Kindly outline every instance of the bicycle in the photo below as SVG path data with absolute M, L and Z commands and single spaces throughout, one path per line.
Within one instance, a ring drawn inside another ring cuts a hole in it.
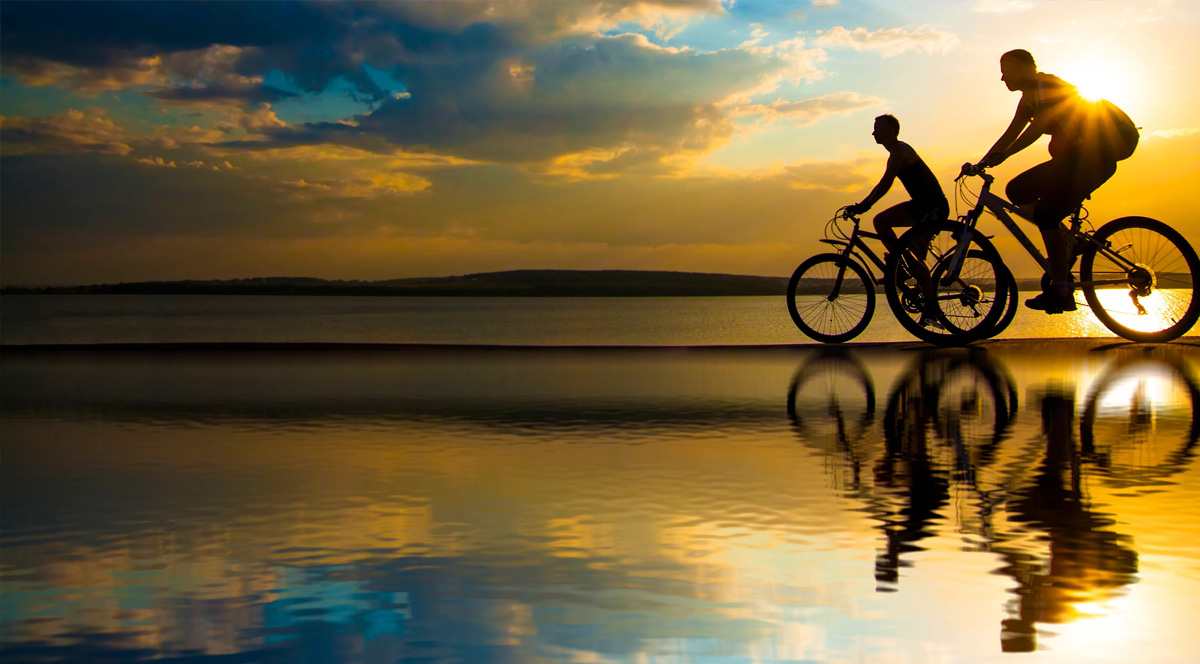
M 801 331 L 811 338 L 827 343 L 843 343 L 859 335 L 871 321 L 875 307 L 875 286 L 886 286 L 889 260 L 880 257 L 866 244 L 865 239 L 880 239 L 880 235 L 860 229 L 860 218 L 843 206 L 826 225 L 824 243 L 840 248 L 839 252 L 814 255 L 800 264 L 789 281 L 786 300 L 791 319 Z M 921 306 L 916 311 L 923 315 L 917 324 L 936 331 L 950 341 L 984 322 L 990 327 L 998 322 L 1009 294 L 1005 287 L 1011 277 L 1004 266 L 996 261 L 984 261 L 987 270 L 962 271 L 949 281 L 944 297 L 957 299 L 972 314 L 964 318 L 937 308 Z M 903 303 L 892 304 L 893 312 L 904 324 L 907 306 L 920 298 L 907 295 Z M 908 275 L 902 272 L 901 292 L 916 291 L 924 275 L 918 275 L 916 286 L 907 284 Z M 913 228 L 920 230 L 936 224 L 924 220 Z M 840 226 L 842 221 L 852 222 L 852 229 L 848 232 Z M 976 259 L 981 254 L 977 248 L 967 258 Z M 876 278 L 872 265 L 881 276 Z
M 1067 233 L 1074 286 L 1082 290 L 1087 305 L 1105 327 L 1127 340 L 1142 342 L 1167 342 L 1189 331 L 1200 317 L 1200 300 L 1195 291 L 1195 278 L 1200 272 L 1200 258 L 1182 235 L 1161 221 L 1139 216 L 1120 217 L 1095 229 L 1082 227 L 1087 220 L 1086 208 L 1079 206 L 1063 225 Z M 984 181 L 972 208 L 956 222 L 945 222 L 927 238 L 909 231 L 899 238 L 897 254 L 908 256 L 929 244 L 927 262 L 936 266 L 939 288 L 945 281 L 957 278 L 974 246 L 978 246 L 978 260 L 1004 263 L 988 237 L 976 228 L 984 209 L 997 218 L 1044 271 L 1048 271 L 1048 262 L 1014 220 L 1013 215 L 1029 220 L 1032 216 L 990 190 L 995 178 L 981 165 L 964 164 L 957 180 L 960 198 L 967 198 L 965 177 L 979 177 Z M 1015 316 L 1017 297 L 1015 280 L 1010 287 L 1006 311 L 989 325 L 982 325 L 962 333 L 947 330 L 959 344 L 999 334 Z M 913 271 L 911 266 L 903 267 L 891 260 L 884 281 L 886 294 L 893 310 L 907 298 L 926 299 L 920 289 L 901 289 L 893 280 Z M 928 341 L 945 342 L 942 334 L 934 339 L 909 316 L 900 320 L 907 330 Z M 1044 289 L 1049 277 L 1043 276 Z

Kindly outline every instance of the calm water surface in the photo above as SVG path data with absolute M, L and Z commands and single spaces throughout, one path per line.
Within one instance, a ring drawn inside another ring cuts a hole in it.
M 350 343 L 482 344 L 544 346 L 597 345 L 750 345 L 812 343 L 792 324 L 782 297 L 582 298 L 471 298 L 222 296 L 66 295 L 62 296 L 6 296 L 0 300 L 0 339 L 4 344 L 226 342 L 327 342 Z M 1050 316 L 1022 308 L 1011 326 L 999 338 L 1115 337 L 1084 308 L 1074 313 Z M 881 298 L 870 326 L 855 342 L 889 342 L 914 340 L 898 323 Z
M 227 353 L 76 351 L 3 353 L 0 479 L 0 661 L 373 662 L 1194 662 L 1200 607 L 1200 476 L 1196 346 L 1015 342 L 988 349 L 940 351 L 867 349 L 827 355 L 815 349 L 486 350 Z

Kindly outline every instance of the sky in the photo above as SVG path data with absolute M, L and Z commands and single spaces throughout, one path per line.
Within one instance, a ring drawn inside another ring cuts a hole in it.
M 802 259 L 819 252 L 826 223 L 839 207 L 862 200 L 882 174 L 887 152 L 870 137 L 874 116 L 892 112 L 901 122 L 901 136 L 930 164 L 955 208 L 954 178 L 961 163 L 978 160 L 1005 129 L 1020 98 L 1001 83 L 998 56 L 1014 47 L 1032 51 L 1040 68 L 1120 105 L 1142 129 L 1139 150 L 1087 204 L 1092 223 L 1134 214 L 1165 220 L 1200 247 L 1200 205 L 1192 195 L 1200 181 L 1200 101 L 1192 70 L 1200 58 L 1200 3 L 1189 0 L 571 0 L 328 2 L 5 2 L 0 3 L 0 278 L 4 285 L 66 285 L 158 280 L 292 276 L 371 280 L 525 269 L 633 269 L 787 276 Z M 1036 274 L 998 221 L 982 221 L 1018 275 Z M 1045 139 L 994 170 L 999 185 L 1047 157 Z M 898 183 L 873 211 L 907 199 Z

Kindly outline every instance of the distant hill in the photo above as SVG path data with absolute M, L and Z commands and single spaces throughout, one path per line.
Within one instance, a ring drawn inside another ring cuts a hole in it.
M 659 271 L 603 270 L 518 270 L 446 277 L 397 279 L 381 281 L 348 281 L 298 277 L 274 277 L 203 281 L 199 280 L 139 282 L 58 287 L 3 287 L 1 294 L 157 294 L 254 295 L 471 296 L 713 296 L 784 295 L 788 281 L 787 277 L 774 277 Z

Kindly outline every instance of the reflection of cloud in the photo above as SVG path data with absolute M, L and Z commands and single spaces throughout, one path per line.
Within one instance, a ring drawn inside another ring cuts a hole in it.
M 1158 130 L 1151 132 L 1153 136 L 1164 138 L 1176 138 L 1188 136 L 1200 133 L 1200 128 L 1192 127 L 1189 128 Z
M 1029 11 L 1033 8 L 1033 3 L 1028 0 L 978 0 L 974 6 L 972 11 L 984 13 L 1013 13 Z
M 845 115 L 860 110 L 882 106 L 885 100 L 872 96 L 866 96 L 853 92 L 840 92 L 798 101 L 786 101 L 780 100 L 767 104 L 744 105 L 732 109 L 731 116 L 758 116 L 765 122 L 773 122 L 779 120 L 793 121 L 798 126 L 810 126 L 830 115 Z
M 813 0 L 812 7 L 820 9 L 835 7 L 839 4 L 839 0 Z
M 119 155 L 128 155 L 133 149 L 125 132 L 115 123 L 105 117 L 106 109 L 90 107 L 82 111 L 73 109 L 61 114 L 44 118 L 0 117 L 0 143 L 4 155 L 33 154 L 95 153 Z
M 861 27 L 850 30 L 840 26 L 836 26 L 824 32 L 817 40 L 817 43 L 826 46 L 851 48 L 857 51 L 871 51 L 880 53 L 883 57 L 892 57 L 908 51 L 915 51 L 929 54 L 942 53 L 952 49 L 958 42 L 958 38 L 953 34 L 936 30 L 927 26 L 922 26 L 912 31 L 902 28 L 884 29 L 869 31 Z

